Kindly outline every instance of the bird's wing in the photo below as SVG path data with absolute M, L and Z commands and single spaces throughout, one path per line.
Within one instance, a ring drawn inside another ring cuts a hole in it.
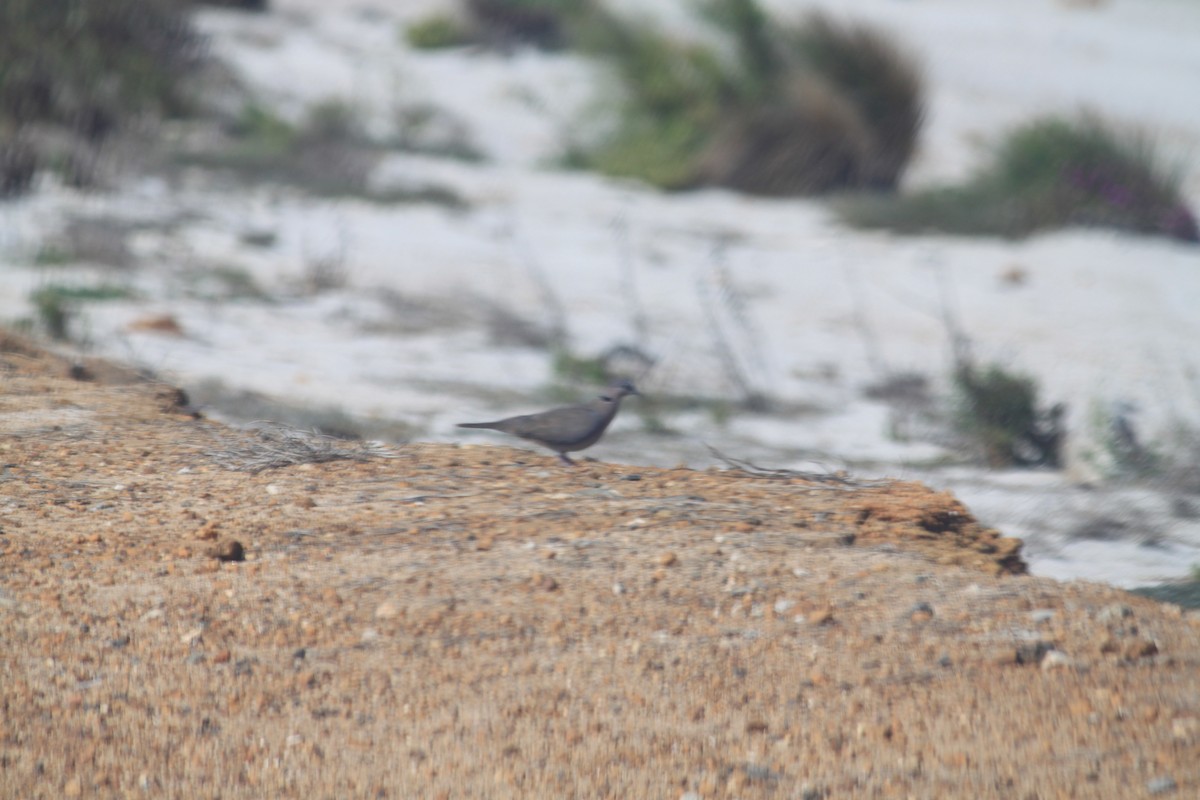
M 518 436 L 533 439 L 551 445 L 571 445 L 588 438 L 603 421 L 602 415 L 588 406 L 573 406 L 555 409 L 537 414 L 511 418 L 508 431 Z

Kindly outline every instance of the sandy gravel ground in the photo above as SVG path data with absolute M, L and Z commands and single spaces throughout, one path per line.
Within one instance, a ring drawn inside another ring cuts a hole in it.
M 297 446 L 192 417 L 176 392 L 96 362 L 81 370 L 14 337 L 0 336 L 0 709 L 0 797 L 459 797 L 833 798 L 848 797 L 1196 797 L 1200 792 L 1200 616 L 1094 584 L 1065 584 L 1023 576 L 1018 542 L 981 527 L 955 499 L 909 482 L 872 486 L 717 471 L 666 470 L 593 463 L 562 469 L 551 457 L 500 447 L 415 444 L 373 452 L 370 458 L 247 471 Z

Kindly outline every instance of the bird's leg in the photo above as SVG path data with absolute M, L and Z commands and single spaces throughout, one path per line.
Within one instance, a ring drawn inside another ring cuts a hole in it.
M 564 465 L 571 466 L 575 466 L 575 462 L 568 457 L 565 453 L 559 452 L 558 456 L 560 460 Z

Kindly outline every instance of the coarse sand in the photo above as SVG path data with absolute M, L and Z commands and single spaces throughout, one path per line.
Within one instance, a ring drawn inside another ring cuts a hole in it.
M 192 412 L 180 392 L 100 361 L 76 363 L 14 336 L 0 333 L 0 709 L 0 797 L 749 798 L 919 797 L 924 798 L 1195 797 L 1200 795 L 1200 615 L 1096 584 L 1058 582 L 1025 576 L 1019 542 L 980 526 L 954 497 L 911 483 L 723 470 L 658 469 L 589 462 L 567 469 L 548 456 L 500 447 L 415 444 L 380 447 L 226 428 Z

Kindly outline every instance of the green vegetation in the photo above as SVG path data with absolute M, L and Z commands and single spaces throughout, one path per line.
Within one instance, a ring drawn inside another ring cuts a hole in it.
M 464 0 L 465 23 L 445 14 L 427 17 L 405 32 L 414 46 L 439 47 L 471 42 L 504 46 L 522 42 L 544 47 L 572 46 L 610 65 L 623 95 L 609 111 L 617 118 L 600 126 L 609 133 L 599 142 L 571 144 L 564 158 L 566 165 L 640 179 L 668 190 L 716 184 L 762 195 L 812 194 L 847 187 L 894 188 L 914 149 L 922 117 L 922 81 L 916 63 L 884 34 L 866 25 L 837 23 L 817 13 L 792 26 L 771 20 L 756 0 L 707 0 L 699 5 L 700 15 L 727 47 L 675 40 L 644 21 L 621 19 L 592 0 Z
M 1192 565 L 1190 578 L 1182 581 L 1135 588 L 1131 590 L 1132 593 L 1143 596 L 1162 602 L 1173 603 L 1182 607 L 1195 609 L 1200 608 L 1200 565 Z
M 593 7 L 591 0 L 463 0 L 463 15 L 440 12 L 431 13 L 408 26 L 404 32 L 405 40 L 416 49 L 437 49 L 471 44 L 509 47 L 515 44 L 527 44 L 546 49 L 557 49 L 565 46 L 578 37 L 582 22 L 590 17 Z
M 77 313 L 79 305 L 85 302 L 124 299 L 134 296 L 133 291 L 127 287 L 111 284 L 85 285 L 52 284 L 42 286 L 30 295 L 30 300 L 33 304 L 38 322 L 48 335 L 57 340 L 67 340 L 70 336 L 70 323 Z
M 604 386 L 614 377 L 609 374 L 607 360 L 604 356 L 590 357 L 579 356 L 560 346 L 553 351 L 552 371 L 556 377 L 570 382 L 587 383 Z
M 1050 118 L 1035 121 L 1011 132 L 1000 143 L 991 162 L 966 184 L 889 197 L 848 198 L 841 207 L 846 220 L 861 226 L 887 228 L 905 233 L 931 231 L 1020 237 L 1042 229 L 1072 226 L 1091 226 L 1167 236 L 1190 242 L 1200 241 L 1200 228 L 1179 191 L 1179 180 L 1160 165 L 1152 145 L 1143 137 L 1122 134 L 1095 116 L 1084 116 L 1074 119 Z
M 412 23 L 404 31 L 404 38 L 411 47 L 418 49 L 440 49 L 461 46 L 473 42 L 473 36 L 463 21 L 453 14 L 435 12 Z
M 237 143 L 237 149 L 246 157 L 268 158 L 281 156 L 291 149 L 297 137 L 294 127 L 273 112 L 256 102 L 250 102 L 245 105 L 239 115 L 228 128 Z
M 1088 439 L 1096 444 L 1081 454 L 1088 463 L 1107 479 L 1152 485 L 1161 490 L 1171 490 L 1181 497 L 1200 496 L 1200 429 L 1192 422 L 1177 418 L 1171 421 L 1161 433 L 1147 441 L 1143 441 L 1136 426 L 1136 407 L 1125 401 L 1109 404 L 1093 403 L 1089 417 L 1091 435 Z M 1180 500 L 1181 508 L 1191 508 L 1189 501 Z
M 1032 378 L 1014 373 L 994 364 L 982 369 L 969 362 L 962 362 L 955 368 L 954 383 L 957 427 L 960 433 L 979 445 L 987 462 L 996 467 L 1041 465 L 1058 466 L 1060 459 L 1062 406 L 1057 406 L 1047 411 L 1039 410 L 1037 385 Z
M 0 192 L 15 193 L 27 188 L 35 170 L 54 155 L 41 149 L 47 137 L 27 135 L 30 125 L 46 125 L 67 131 L 72 136 L 95 147 L 130 120 L 143 114 L 176 115 L 188 109 L 181 78 L 201 60 L 203 41 L 190 24 L 185 0 L 107 0 L 98 3 L 75 0 L 4 0 L 0 9 Z
M 836 90 L 837 95 L 849 101 L 861 126 L 865 150 L 859 157 L 857 183 L 862 186 L 881 189 L 894 189 L 915 149 L 917 138 L 923 119 L 922 80 L 917 64 L 888 37 L 877 29 L 864 25 L 837 25 L 825 16 L 814 14 L 799 28 L 791 33 L 793 47 L 804 63 Z
M 573 152 L 571 162 L 616 175 L 634 176 L 666 188 L 718 185 L 762 195 L 812 194 L 847 187 L 893 188 L 913 151 L 922 116 L 921 81 L 916 64 L 882 33 L 865 25 L 841 25 L 815 13 L 797 27 L 773 23 L 754 0 L 710 0 L 703 8 L 704 18 L 730 39 L 730 57 L 709 46 L 678 43 L 648 27 L 594 14 L 585 47 L 613 65 L 627 94 L 614 135 L 590 152 Z
M 353 105 L 339 98 L 330 98 L 312 105 L 301 123 L 295 126 L 257 103 L 249 103 L 226 131 L 230 140 L 217 148 L 178 155 L 180 162 L 214 168 L 228 168 L 257 180 L 287 184 L 319 196 L 337 198 L 362 198 L 384 203 L 431 202 L 451 208 L 463 208 L 467 204 L 457 193 L 443 187 L 427 186 L 377 190 L 369 184 L 369 177 L 385 148 L 369 137 L 360 113 Z
M 695 183 L 701 151 L 714 133 L 734 91 L 733 76 L 729 75 L 712 48 L 675 42 L 648 28 L 637 28 L 613 21 L 606 36 L 595 39 L 591 46 L 600 50 L 612 63 L 627 94 L 614 135 L 590 153 L 576 153 L 573 158 L 577 165 L 615 175 L 635 177 L 666 188 L 681 188 Z
M 548 49 L 556 49 L 566 45 L 578 36 L 577 25 L 591 14 L 594 4 L 591 0 L 465 0 L 466 9 L 474 22 L 478 41 L 504 46 L 516 43 L 524 43 Z

